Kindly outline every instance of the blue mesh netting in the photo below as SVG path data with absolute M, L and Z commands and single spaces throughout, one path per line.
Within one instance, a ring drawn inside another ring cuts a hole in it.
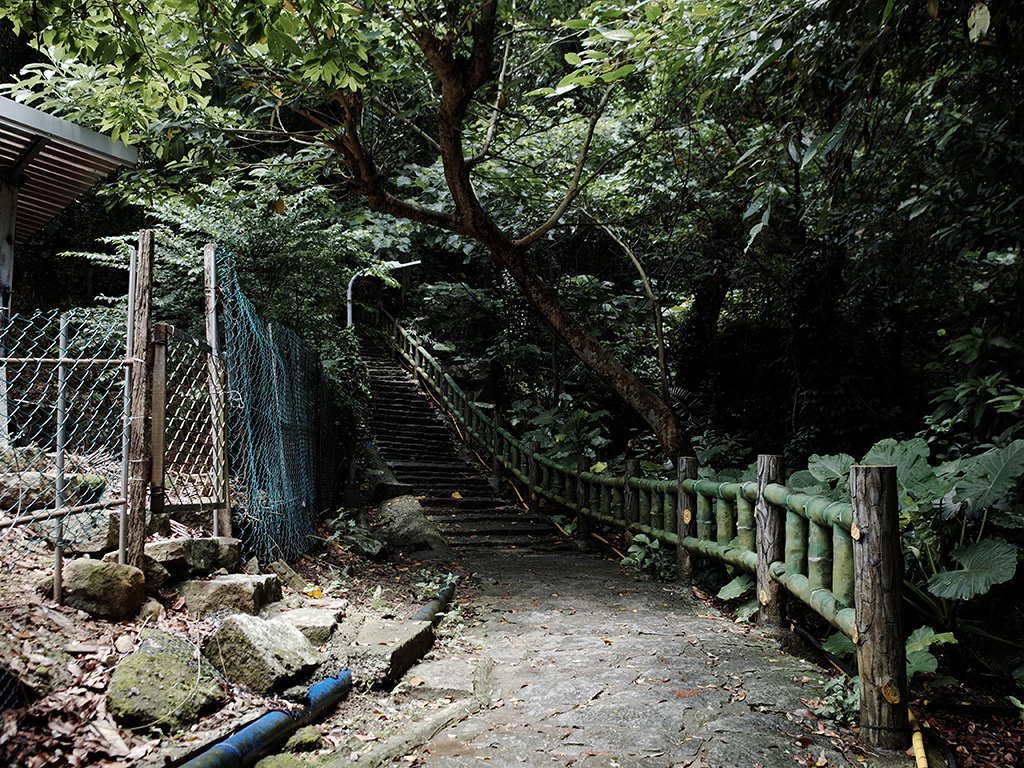
M 263 562 L 293 558 L 309 550 L 315 537 L 318 512 L 332 504 L 336 488 L 335 449 L 337 438 L 336 400 L 319 358 L 294 332 L 278 324 L 263 322 L 242 292 L 229 254 L 218 252 L 218 276 L 223 295 L 225 348 L 229 380 L 228 426 L 235 516 L 247 557 L 256 556 Z

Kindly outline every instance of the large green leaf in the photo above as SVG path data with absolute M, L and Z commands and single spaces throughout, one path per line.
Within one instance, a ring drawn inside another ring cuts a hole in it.
M 847 481 L 850 469 L 854 462 L 853 457 L 847 454 L 827 455 L 812 454 L 808 460 L 808 470 L 818 480 L 827 483 L 839 482 L 840 488 Z
M 967 477 L 957 485 L 956 502 L 968 501 L 972 509 L 985 510 L 1013 491 L 1024 468 L 1024 440 L 1015 440 L 1006 447 L 993 449 L 977 457 L 971 466 Z
M 730 600 L 740 597 L 748 591 L 754 583 L 752 578 L 748 574 L 743 574 L 733 579 L 718 592 L 717 597 L 723 600 Z
M 992 586 L 1009 580 L 1014 575 L 1017 561 L 1017 551 L 1015 546 L 1002 539 L 992 538 L 952 550 L 951 557 L 963 567 L 961 569 L 940 571 L 928 580 L 928 591 L 941 598 L 956 600 L 967 600 L 979 595 L 987 593 Z
M 868 451 L 863 460 L 862 464 L 879 466 L 896 465 L 899 500 L 902 509 L 916 506 L 915 502 L 941 497 L 946 492 L 939 492 L 936 474 L 927 461 L 930 451 L 926 442 L 920 438 L 900 442 L 890 438 L 878 442 Z

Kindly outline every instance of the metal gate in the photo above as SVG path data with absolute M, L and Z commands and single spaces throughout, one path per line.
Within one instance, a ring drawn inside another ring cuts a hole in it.
M 230 535 L 225 398 L 225 376 L 221 359 L 208 344 L 168 324 L 158 323 L 154 325 L 151 447 L 152 455 L 150 498 L 151 513 L 156 521 L 166 516 L 196 529 L 203 529 L 215 535 Z

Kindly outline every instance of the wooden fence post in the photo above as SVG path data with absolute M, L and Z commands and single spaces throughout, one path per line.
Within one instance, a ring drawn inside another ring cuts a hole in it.
M 501 459 L 502 452 L 503 438 L 501 433 L 504 428 L 505 420 L 503 414 L 495 413 L 493 420 L 491 447 L 492 458 L 491 467 L 492 476 L 500 483 L 502 477 L 503 467 Z
M 218 292 L 216 266 L 216 245 L 211 243 L 204 246 L 204 284 L 206 340 L 213 352 L 207 359 L 208 383 L 211 405 L 213 451 L 212 458 L 215 470 L 216 500 L 213 523 L 214 536 L 232 536 L 230 493 L 226 390 L 227 384 L 226 368 L 220 355 L 219 334 L 217 319 Z
M 539 465 L 536 459 L 536 455 L 539 451 L 540 445 L 538 441 L 534 440 L 529 443 L 527 461 L 528 493 L 527 497 L 530 505 L 536 504 L 538 497 L 536 490 L 539 480 Z
M 785 475 L 781 455 L 758 455 L 758 494 L 755 510 L 757 537 L 757 566 L 756 585 L 759 607 L 757 623 L 764 628 L 780 629 L 783 625 L 785 614 L 785 593 L 780 584 L 772 579 L 769 574 L 771 564 L 785 559 L 785 510 L 765 500 L 764 488 L 771 483 L 784 483 Z
M 128 564 L 141 568 L 143 564 L 144 546 L 146 534 L 146 514 L 149 483 L 148 448 L 148 424 L 151 377 L 148 356 L 152 309 L 152 272 L 154 252 L 154 238 L 152 229 L 139 232 L 136 284 L 137 294 L 133 322 L 134 326 L 133 347 L 131 354 L 133 368 L 132 379 L 132 397 L 129 435 L 128 508 L 128 527 L 126 539 L 126 559 Z
M 678 457 L 676 471 L 677 481 L 677 501 L 676 518 L 677 548 L 676 553 L 677 583 L 686 588 L 692 587 L 693 569 L 691 554 L 684 546 L 685 537 L 696 537 L 696 495 L 685 491 L 683 485 L 685 480 L 696 480 L 698 473 L 698 460 L 694 457 Z
M 625 536 L 627 543 L 631 543 L 634 535 L 632 527 L 640 522 L 640 501 L 638 489 L 631 486 L 630 480 L 641 475 L 639 459 L 626 459 L 625 464 L 623 495 L 623 508 L 625 523 Z
M 588 471 L 590 465 L 587 457 L 579 456 L 577 462 L 575 481 L 575 498 L 577 511 L 576 518 L 576 538 L 583 542 L 589 542 L 590 534 L 590 520 L 588 516 L 582 513 L 582 509 L 588 506 L 589 500 L 588 488 L 582 477 L 583 473 Z
M 858 466 L 851 467 L 852 528 L 855 577 L 856 642 L 860 680 L 860 739 L 875 747 L 898 750 L 906 749 L 910 742 L 905 646 L 906 639 L 902 591 L 904 572 L 899 529 L 896 468 L 892 466 Z

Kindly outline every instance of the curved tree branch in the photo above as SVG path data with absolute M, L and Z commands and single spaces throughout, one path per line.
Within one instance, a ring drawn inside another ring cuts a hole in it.
M 588 154 L 598 122 L 610 98 L 612 85 L 605 89 L 600 103 L 593 114 L 589 123 L 569 187 L 562 201 L 545 223 L 523 237 L 515 241 L 515 246 L 524 248 L 537 241 L 558 224 L 561 218 L 583 187 L 580 183 Z

